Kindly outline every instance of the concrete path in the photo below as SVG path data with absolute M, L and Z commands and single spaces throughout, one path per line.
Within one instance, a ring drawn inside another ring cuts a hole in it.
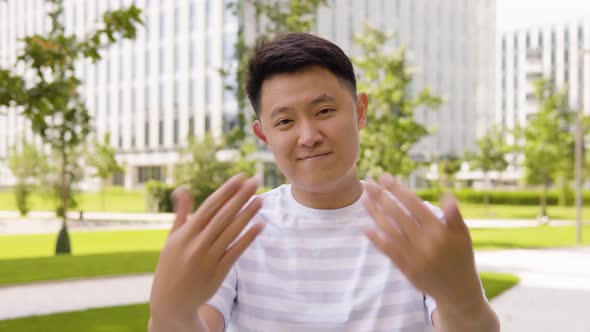
M 518 274 L 522 279 L 520 284 L 492 301 L 492 305 L 501 318 L 503 332 L 562 332 L 590 332 L 590 310 L 587 304 L 590 297 L 590 247 L 580 248 L 537 250 L 509 250 L 480 252 L 476 253 L 476 260 L 480 271 L 491 271 Z M 139 303 L 146 303 L 149 299 L 151 275 L 134 276 L 61 282 L 42 283 L 0 288 L 0 319 L 87 309 L 91 308 Z
M 68 226 L 71 231 L 98 231 L 148 229 L 169 229 L 174 218 L 173 213 L 85 213 L 84 220 L 80 221 L 77 215 L 72 212 Z M 57 233 L 61 226 L 61 221 L 55 218 L 54 213 L 39 211 L 30 213 L 27 218 L 20 218 L 17 212 L 11 211 L 0 211 L 0 235 L 39 234 L 48 234 Z M 538 222 L 534 220 L 518 219 L 467 219 L 467 223 L 470 228 L 503 228 L 534 227 L 538 226 Z M 574 221 L 564 220 L 552 220 L 549 226 L 567 226 L 574 225 Z
M 475 253 L 480 271 L 506 272 L 518 275 L 522 280 L 517 286 L 493 300 L 492 305 L 500 317 L 503 332 L 520 332 L 524 331 L 547 332 L 590 332 L 590 310 L 587 302 L 590 297 L 590 247 L 579 248 L 536 250 L 507 250 Z
M 39 283 L 18 286 L 0 287 L 0 320 L 37 315 L 43 315 L 62 312 L 77 311 L 93 308 L 144 303 L 148 302 L 152 279 L 152 275 L 132 276 L 57 282 Z

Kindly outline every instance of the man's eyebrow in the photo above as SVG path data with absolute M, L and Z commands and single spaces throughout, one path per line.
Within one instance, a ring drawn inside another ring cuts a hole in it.
M 335 102 L 336 100 L 335 98 L 324 93 L 313 100 L 312 100 L 310 104 L 313 105 L 314 105 L 325 102 Z
M 335 98 L 325 93 L 313 99 L 310 103 L 311 107 L 312 106 L 325 102 L 335 102 L 336 100 Z M 281 106 L 283 107 L 278 107 L 274 109 L 271 113 L 271 119 L 279 115 L 279 114 L 287 112 L 291 110 L 292 109 L 286 106 Z

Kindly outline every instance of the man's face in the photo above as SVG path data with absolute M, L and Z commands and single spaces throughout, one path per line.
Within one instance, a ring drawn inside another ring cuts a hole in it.
M 356 178 L 355 166 L 359 152 L 359 129 L 364 127 L 367 104 L 367 94 L 359 94 L 355 102 L 350 87 L 329 71 L 320 67 L 311 67 L 298 72 L 275 75 L 264 81 L 261 90 L 259 118 L 253 125 L 254 133 L 269 146 L 280 170 L 292 184 L 306 191 L 321 192 L 332 188 L 341 182 Z

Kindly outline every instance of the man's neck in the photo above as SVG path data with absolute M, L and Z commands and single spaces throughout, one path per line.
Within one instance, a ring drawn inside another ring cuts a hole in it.
M 355 173 L 354 176 L 350 180 L 342 181 L 328 190 L 319 192 L 317 191 L 309 191 L 295 185 L 291 185 L 291 191 L 294 198 L 300 203 L 310 208 L 319 209 L 336 209 L 345 207 L 351 205 L 359 199 L 363 192 L 363 187 L 361 182 L 357 177 Z

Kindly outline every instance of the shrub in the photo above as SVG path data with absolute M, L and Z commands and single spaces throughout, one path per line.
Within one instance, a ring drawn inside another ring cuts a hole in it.
M 148 201 L 147 204 L 148 208 L 155 212 L 173 212 L 174 206 L 171 198 L 171 194 L 175 187 L 171 185 L 166 184 L 162 182 L 153 180 L 149 180 L 146 184 L 147 197 Z

